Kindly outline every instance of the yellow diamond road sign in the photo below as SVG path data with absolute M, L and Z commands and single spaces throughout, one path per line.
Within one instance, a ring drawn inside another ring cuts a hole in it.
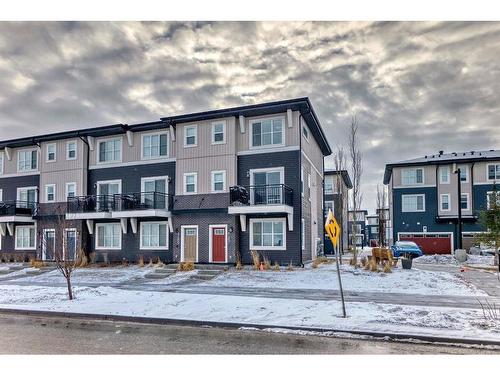
M 338 245 L 338 241 L 340 236 L 340 227 L 337 222 L 330 208 L 329 211 L 327 219 L 325 225 L 325 229 L 333 245 L 336 246 Z

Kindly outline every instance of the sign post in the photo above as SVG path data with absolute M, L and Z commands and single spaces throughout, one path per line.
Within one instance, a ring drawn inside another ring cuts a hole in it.
M 340 272 L 340 264 L 338 247 L 341 230 L 330 208 L 328 214 L 328 216 L 325 225 L 325 229 L 328 235 L 329 239 L 330 239 L 335 250 L 336 260 L 336 265 L 339 284 L 339 287 L 341 298 L 343 314 L 343 317 L 346 318 L 346 311 L 343 290 Z

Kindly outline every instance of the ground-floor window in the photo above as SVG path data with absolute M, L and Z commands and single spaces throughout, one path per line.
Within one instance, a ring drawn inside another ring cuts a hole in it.
M 140 230 L 141 244 L 140 249 L 168 249 L 168 237 L 167 222 L 142 222 Z
M 35 249 L 35 226 L 16 226 L 15 236 L 16 244 L 15 248 L 19 250 L 31 249 Z
M 96 239 L 96 249 L 121 249 L 121 225 L 118 223 L 107 223 L 105 224 L 97 224 L 96 227 L 97 234 Z
M 285 250 L 286 232 L 285 233 L 286 219 L 250 219 L 250 250 Z

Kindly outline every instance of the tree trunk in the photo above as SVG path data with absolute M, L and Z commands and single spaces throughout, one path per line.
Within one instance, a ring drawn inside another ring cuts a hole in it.
M 73 300 L 73 295 L 71 281 L 71 277 L 69 276 L 67 277 L 66 277 L 68 292 L 68 296 L 69 300 Z

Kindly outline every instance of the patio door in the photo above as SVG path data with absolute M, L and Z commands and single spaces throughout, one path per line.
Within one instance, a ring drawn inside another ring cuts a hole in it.
M 251 196 L 252 204 L 277 204 L 281 203 L 281 194 L 282 174 L 282 170 L 271 170 L 269 171 L 256 171 L 252 173 L 252 178 L 251 185 L 253 186 Z
M 65 260 L 74 260 L 76 255 L 76 230 L 74 229 L 67 229 L 65 235 L 66 235 L 65 244 L 66 247 L 64 257 L 65 255 Z
M 182 248 L 181 261 L 188 262 L 197 262 L 198 238 L 198 226 L 182 226 L 182 236 L 181 240 L 182 244 Z
M 166 209 L 167 180 L 164 176 L 160 178 L 148 178 L 143 180 L 143 192 L 141 200 L 143 204 L 145 204 L 147 208 L 162 209 Z
M 33 208 L 37 200 L 37 189 L 35 188 L 22 188 L 18 190 L 18 201 L 17 207 L 22 208 Z
M 113 208 L 113 204 L 114 194 L 121 194 L 121 181 L 111 181 L 109 182 L 99 182 L 97 188 L 98 202 L 97 206 L 99 211 L 108 211 Z
M 55 230 L 53 229 L 45 229 L 43 233 L 42 256 L 42 260 L 47 261 L 51 261 L 55 260 Z

